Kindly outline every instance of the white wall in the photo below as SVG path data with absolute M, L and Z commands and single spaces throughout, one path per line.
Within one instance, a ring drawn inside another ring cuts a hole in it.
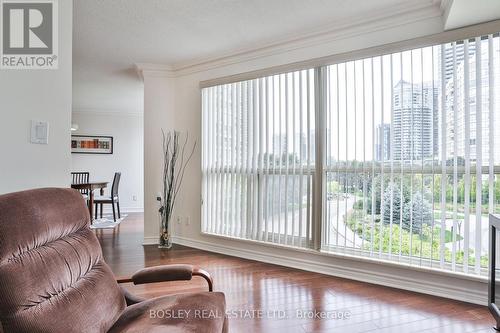
M 109 185 L 105 192 L 109 194 L 114 173 L 121 172 L 121 178 L 119 190 L 120 200 L 120 207 L 123 212 L 130 211 L 142 211 L 144 206 L 143 191 L 144 184 L 143 159 L 143 115 L 139 113 L 108 112 L 100 110 L 79 110 L 72 113 L 72 123 L 78 124 L 79 129 L 72 134 L 85 135 L 96 135 L 113 136 L 114 148 L 113 154 L 108 155 L 86 154 L 71 154 L 71 171 L 89 171 L 91 180 L 101 181 L 110 181 Z
M 145 171 L 144 186 L 145 200 L 144 219 L 149 222 L 144 224 L 145 234 L 157 238 L 159 228 L 158 223 L 158 203 L 156 200 L 157 194 L 161 193 L 162 185 L 162 129 L 167 131 L 174 129 L 180 130 L 180 128 L 175 126 L 177 117 L 182 111 L 175 111 L 174 99 L 175 95 L 174 86 L 174 80 L 169 77 L 157 76 L 153 73 L 144 73 L 144 94 L 145 98 L 144 113 L 144 159 Z
M 313 251 L 301 251 L 201 234 L 201 152 L 199 145 L 187 172 L 174 214 L 181 217 L 182 224 L 174 223 L 174 240 L 182 244 L 212 251 L 340 276 L 448 297 L 484 304 L 486 300 L 486 282 L 479 278 L 459 277 L 444 273 L 403 268 L 393 264 L 381 264 L 358 259 L 344 258 L 340 255 L 327 255 Z M 182 70 L 175 79 L 175 96 L 174 107 L 160 107 L 165 94 L 172 94 L 172 79 L 164 81 L 158 80 L 159 72 L 144 72 L 145 82 L 145 104 L 151 106 L 145 108 L 145 117 L 152 119 L 170 119 L 169 127 L 189 131 L 199 143 L 201 138 L 201 93 L 199 85 L 200 81 L 212 79 L 291 63 L 410 39 L 442 32 L 443 25 L 440 16 L 406 23 L 404 18 L 400 18 L 403 22 L 392 26 L 372 28 L 359 28 L 357 33 L 343 32 L 336 38 L 311 45 L 306 41 L 302 43 L 305 47 L 281 47 L 281 52 L 262 51 L 257 55 L 241 55 L 231 59 L 224 59 L 216 64 L 205 64 L 206 70 L 190 69 Z M 145 187 L 146 202 L 156 194 L 160 159 L 159 147 L 150 147 L 155 151 L 145 155 L 145 177 L 156 180 Z M 157 242 L 158 221 L 154 214 L 145 214 L 145 244 Z M 150 122 L 147 126 L 145 141 L 147 145 L 149 135 L 157 141 L 160 123 Z M 146 210 L 153 209 L 146 204 Z M 173 74 L 165 72 L 165 77 Z
M 68 187 L 70 183 L 70 126 L 72 91 L 72 17 L 73 5 L 72 1 L 59 1 L 59 70 L 0 70 L 0 194 L 26 189 L 42 187 Z M 30 130 L 31 120 L 49 121 L 49 145 L 30 144 Z

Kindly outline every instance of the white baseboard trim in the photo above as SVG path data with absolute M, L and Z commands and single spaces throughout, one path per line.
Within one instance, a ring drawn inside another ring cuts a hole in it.
M 177 244 L 212 252 L 289 267 L 323 274 L 375 284 L 412 291 L 482 305 L 487 305 L 487 283 L 478 281 L 474 282 L 474 286 L 470 285 L 471 281 L 458 277 L 447 278 L 447 281 L 440 282 L 435 279 L 417 279 L 412 277 L 412 271 L 408 270 L 407 276 L 391 274 L 384 272 L 385 268 L 382 264 L 380 271 L 375 272 L 333 263 L 325 263 L 314 260 L 314 257 L 310 260 L 277 254 L 270 251 L 257 251 L 249 249 L 244 249 L 213 242 L 209 242 L 182 237 L 173 236 L 173 242 Z M 158 244 L 157 237 L 144 237 L 144 245 Z M 432 276 L 432 273 L 423 273 Z M 454 280 L 451 284 L 449 279 Z
M 144 237 L 143 244 L 144 245 L 157 245 L 158 243 L 158 238 L 157 236 L 153 237 L 151 236 L 147 236 L 149 237 Z
M 142 207 L 123 207 L 122 209 L 121 207 L 121 212 L 128 213 L 142 213 L 144 212 L 144 208 Z
M 120 207 L 120 212 L 123 213 L 142 213 L 144 212 L 144 208 L 142 207 Z M 110 205 L 108 204 L 109 205 L 105 205 L 103 211 L 104 214 L 112 214 L 112 209 Z

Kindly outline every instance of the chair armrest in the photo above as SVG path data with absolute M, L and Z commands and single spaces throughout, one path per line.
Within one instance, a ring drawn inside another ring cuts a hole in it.
M 173 281 L 191 280 L 193 276 L 202 276 L 207 282 L 209 287 L 209 291 L 213 291 L 213 281 L 209 273 L 202 269 L 191 265 L 179 264 L 173 264 L 171 265 L 167 265 L 155 266 L 142 269 L 133 274 L 131 278 L 118 278 L 116 282 L 121 283 L 133 282 L 135 285 L 142 284 Z
M 210 274 L 206 271 L 200 268 L 194 266 L 192 275 L 195 276 L 199 276 L 205 279 L 207 282 L 209 289 L 210 292 L 214 291 L 213 290 L 213 280 Z
M 131 293 L 127 290 L 125 288 L 121 287 L 121 290 L 126 302 L 127 306 L 128 306 L 140 303 L 144 301 L 145 299 L 141 297 L 135 295 Z

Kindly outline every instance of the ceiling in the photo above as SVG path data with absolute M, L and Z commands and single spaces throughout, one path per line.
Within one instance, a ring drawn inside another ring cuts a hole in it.
M 124 112 L 141 112 L 143 105 L 142 83 L 134 69 L 134 63 L 150 63 L 177 66 L 202 59 L 213 58 L 244 50 L 266 46 L 289 40 L 297 35 L 302 35 L 337 25 L 341 22 L 348 22 L 354 18 L 367 18 L 390 9 L 421 5 L 440 4 L 435 0 L 251 0 L 74 0 L 73 75 L 73 109 Z
M 469 0 L 447 0 L 451 2 L 448 5 L 448 10 L 445 22 L 445 29 L 452 29 L 460 27 L 479 23 L 493 20 L 500 17 L 500 0 L 477 0 L 473 1 Z

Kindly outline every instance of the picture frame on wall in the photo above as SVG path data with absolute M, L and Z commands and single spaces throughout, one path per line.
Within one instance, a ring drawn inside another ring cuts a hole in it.
M 78 154 L 113 154 L 113 136 L 102 136 L 80 135 L 71 135 L 71 153 Z

